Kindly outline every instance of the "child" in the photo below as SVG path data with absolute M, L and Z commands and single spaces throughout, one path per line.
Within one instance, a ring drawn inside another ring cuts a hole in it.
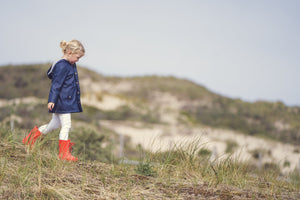
M 53 64 L 49 69 L 47 74 L 50 79 L 52 79 L 51 88 L 49 93 L 48 104 L 48 108 L 50 113 L 52 113 L 52 119 L 49 124 L 44 125 L 38 128 L 34 127 L 28 135 L 23 139 L 23 143 L 29 147 L 33 148 L 34 144 L 38 138 L 45 134 L 49 133 L 51 131 L 61 127 L 59 135 L 59 158 L 63 160 L 73 161 L 77 161 L 79 159 L 71 155 L 71 147 L 75 144 L 70 142 L 68 138 L 71 125 L 71 113 L 82 112 L 82 109 L 80 99 L 80 91 L 78 75 L 77 69 L 75 63 L 85 54 L 85 50 L 83 46 L 79 41 L 75 40 L 71 40 L 70 42 L 63 41 L 60 43 L 63 53 L 62 59 Z

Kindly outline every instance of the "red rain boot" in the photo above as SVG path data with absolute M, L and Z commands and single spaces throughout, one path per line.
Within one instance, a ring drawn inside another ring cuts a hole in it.
M 78 161 L 78 158 L 75 157 L 71 155 L 70 150 L 70 140 L 59 140 L 59 157 L 61 160 L 74 161 Z
M 33 148 L 36 141 L 42 134 L 41 133 L 38 129 L 36 125 L 30 132 L 23 140 L 23 142 L 25 145 L 29 145 L 32 149 Z

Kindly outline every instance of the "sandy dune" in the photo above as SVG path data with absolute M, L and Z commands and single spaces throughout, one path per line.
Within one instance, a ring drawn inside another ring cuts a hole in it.
M 225 157 L 225 151 L 227 146 L 226 141 L 229 140 L 234 141 L 239 145 L 235 150 L 235 154 L 239 156 L 239 159 L 243 160 L 254 159 L 250 151 L 259 150 L 263 151 L 262 158 L 262 163 L 271 162 L 279 164 L 282 168 L 282 172 L 288 172 L 294 170 L 298 166 L 300 159 L 299 147 L 288 144 L 284 144 L 279 142 L 271 141 L 254 137 L 248 136 L 228 130 L 224 130 L 208 128 L 189 128 L 181 125 L 179 126 L 155 125 L 148 127 L 140 123 L 134 123 L 110 121 L 101 121 L 101 126 L 112 129 L 118 133 L 131 137 L 133 145 L 141 144 L 146 149 L 154 152 L 167 150 L 175 146 L 186 145 L 198 141 L 200 147 L 207 148 L 216 154 L 217 158 Z M 291 165 L 283 167 L 284 162 L 289 162 Z

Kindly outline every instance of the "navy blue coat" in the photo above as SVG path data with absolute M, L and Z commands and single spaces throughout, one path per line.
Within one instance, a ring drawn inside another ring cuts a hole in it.
M 72 65 L 65 59 L 61 59 L 48 70 L 48 78 L 52 79 L 51 88 L 49 94 L 48 103 L 52 101 L 55 105 L 51 112 L 49 109 L 49 112 L 56 113 L 67 113 L 82 112 L 82 108 L 80 100 L 80 89 L 77 69 L 76 64 Z

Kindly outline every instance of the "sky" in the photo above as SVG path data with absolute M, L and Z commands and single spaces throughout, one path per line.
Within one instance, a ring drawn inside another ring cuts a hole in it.
M 190 80 L 209 89 L 213 92 L 232 98 L 237 98 L 251 102 L 263 100 L 273 102 L 280 101 L 289 106 L 300 106 L 300 77 L 300 21 L 300 0 L 140 0 L 25 0 L 0 0 L 0 65 L 15 64 L 31 64 L 53 62 L 63 56 L 59 44 L 61 40 L 69 41 L 76 38 L 82 42 L 86 50 L 86 54 L 77 64 L 108 76 L 142 76 L 146 75 L 173 76 Z

